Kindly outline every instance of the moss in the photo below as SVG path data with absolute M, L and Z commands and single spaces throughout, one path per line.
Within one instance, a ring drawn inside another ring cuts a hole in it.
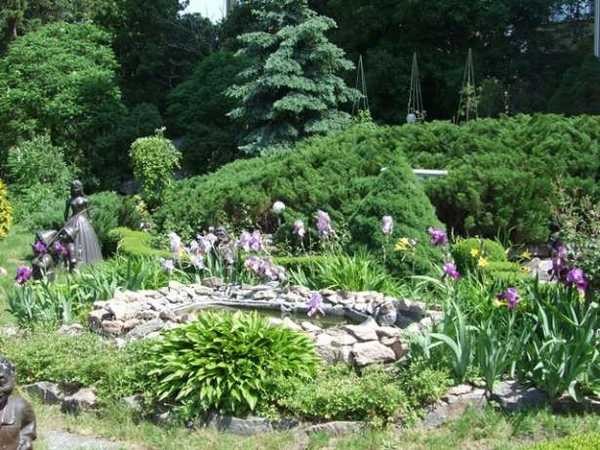
M 123 227 L 119 227 L 110 231 L 109 235 L 109 239 L 115 249 L 121 254 L 127 256 L 156 257 L 167 257 L 170 255 L 167 250 L 157 249 L 152 246 L 152 235 L 146 232 L 133 230 Z

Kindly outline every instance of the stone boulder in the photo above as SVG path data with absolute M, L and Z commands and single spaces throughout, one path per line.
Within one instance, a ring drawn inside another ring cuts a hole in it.
M 351 351 L 351 358 L 354 364 L 359 367 L 363 367 L 371 364 L 384 363 L 395 361 L 396 356 L 393 350 L 377 341 L 373 341 L 369 342 L 362 342 L 354 344 Z

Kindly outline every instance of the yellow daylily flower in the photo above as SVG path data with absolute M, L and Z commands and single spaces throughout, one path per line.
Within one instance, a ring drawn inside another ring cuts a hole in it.
M 488 260 L 486 258 L 482 257 L 480 257 L 478 261 L 478 267 L 483 268 L 487 267 L 489 264 Z
M 410 239 L 405 237 L 406 238 L 403 238 L 399 239 L 395 246 L 395 250 L 399 252 L 405 252 L 411 249 L 412 249 L 412 244 Z
M 478 248 L 475 248 L 471 249 L 470 253 L 473 258 L 477 258 L 480 254 L 480 250 Z
M 531 253 L 527 250 L 526 250 L 522 252 L 520 256 L 521 258 L 526 260 L 530 260 L 532 257 Z

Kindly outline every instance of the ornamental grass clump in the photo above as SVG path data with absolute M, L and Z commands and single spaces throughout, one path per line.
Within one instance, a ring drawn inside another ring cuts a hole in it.
M 282 380 L 304 383 L 315 375 L 317 358 L 312 342 L 305 336 L 282 327 L 271 326 L 267 320 L 257 314 L 206 312 L 201 314 L 197 321 L 169 332 L 162 340 L 157 342 L 151 353 L 151 371 L 149 375 L 156 380 L 155 400 L 174 406 L 184 418 L 189 419 L 208 411 L 215 410 L 228 414 L 243 415 L 271 404 L 278 395 L 277 384 Z

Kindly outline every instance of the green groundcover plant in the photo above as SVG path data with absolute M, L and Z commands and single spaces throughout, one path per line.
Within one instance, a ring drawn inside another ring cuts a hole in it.
M 149 374 L 156 382 L 155 389 L 156 399 L 175 407 L 184 418 L 193 418 L 204 412 L 215 410 L 240 415 L 254 411 L 271 403 L 277 395 L 276 380 L 281 379 L 308 381 L 315 375 L 317 358 L 312 342 L 305 336 L 282 327 L 271 326 L 267 320 L 257 314 L 205 312 L 193 323 L 173 330 L 155 344 L 150 356 L 151 370 Z

